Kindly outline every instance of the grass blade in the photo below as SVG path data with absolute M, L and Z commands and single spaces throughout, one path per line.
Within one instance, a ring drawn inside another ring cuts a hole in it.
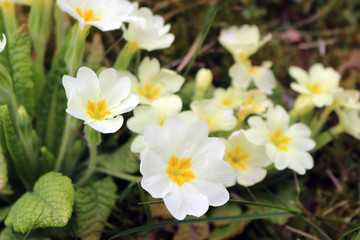
M 157 223 L 148 224 L 143 226 L 133 228 L 126 231 L 124 231 L 116 235 L 109 239 L 114 239 L 123 236 L 143 231 L 152 229 L 158 227 L 174 225 L 201 222 L 211 222 L 222 221 L 247 220 L 262 219 L 269 218 L 294 215 L 293 213 L 289 212 L 278 212 L 276 213 L 258 214 L 246 215 L 234 216 L 206 218 L 201 218 L 191 219 L 179 221 L 169 221 Z

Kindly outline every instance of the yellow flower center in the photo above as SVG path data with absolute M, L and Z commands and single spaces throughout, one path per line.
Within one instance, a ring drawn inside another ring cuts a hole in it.
M 239 60 L 241 60 L 245 65 L 248 61 L 248 58 L 249 56 L 243 52 L 241 52 L 238 54 Z
M 185 158 L 181 160 L 177 157 L 173 155 L 172 155 L 168 163 L 167 171 L 166 171 L 170 179 L 175 183 L 182 187 L 184 183 L 188 182 L 196 178 L 195 177 L 195 176 L 191 170 L 187 170 L 190 168 L 191 164 L 191 158 Z
M 249 69 L 248 70 L 251 74 L 255 74 L 257 71 L 257 67 L 251 66 L 247 68 Z
M 319 83 L 315 83 L 313 84 L 307 83 L 306 86 L 306 88 L 310 91 L 315 94 L 321 94 L 322 92 L 321 85 L 320 87 Z
M 13 10 L 14 8 L 14 3 L 8 0 L 5 0 L 1 5 L 3 11 L 6 12 L 15 11 Z
M 233 168 L 241 170 L 246 170 L 247 166 L 248 165 L 246 165 L 250 157 L 250 154 L 246 152 L 245 152 L 238 146 L 232 150 L 225 153 L 225 158 L 226 160 Z
M 208 124 L 210 129 L 211 128 L 212 128 L 218 125 L 218 123 L 214 121 L 213 121 L 209 118 L 205 118 L 207 119 L 200 119 L 206 121 Z
M 76 11 L 80 16 L 81 17 L 83 18 L 85 22 L 98 21 L 102 20 L 100 19 L 102 18 L 95 18 L 93 10 L 85 10 L 84 12 L 79 8 L 77 6 Z
M 106 105 L 106 101 L 104 100 L 97 103 L 94 103 L 88 100 L 86 110 L 87 110 L 86 112 L 92 119 L 101 121 L 104 120 L 105 116 L 111 114 L 112 112 L 108 111 Z
M 159 126 L 163 126 L 164 122 L 166 118 L 165 116 L 164 118 L 160 119 L 160 121 L 158 123 Z
M 224 105 L 227 106 L 231 106 L 233 104 L 234 100 L 232 99 L 223 98 L 221 102 L 223 106 Z
M 151 101 L 158 99 L 160 93 L 161 87 L 153 87 L 150 83 L 146 83 L 142 88 L 140 87 L 137 88 L 137 90 L 141 96 L 142 96 L 150 100 Z
M 279 149 L 284 152 L 288 152 L 289 151 L 288 147 L 289 141 L 290 143 L 291 138 L 287 137 L 288 136 L 283 135 L 282 131 L 279 127 L 272 135 L 270 135 L 271 142 Z
M 251 107 L 252 109 L 256 111 L 260 109 L 260 106 L 254 104 L 253 98 L 252 97 L 248 97 L 245 101 L 243 105 L 247 107 Z

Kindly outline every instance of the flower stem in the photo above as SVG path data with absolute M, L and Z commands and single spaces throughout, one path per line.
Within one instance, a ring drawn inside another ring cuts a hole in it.
M 335 136 L 343 132 L 344 132 L 344 127 L 340 124 L 328 130 L 319 135 L 315 140 L 316 140 L 316 144 L 315 148 L 310 151 L 313 152 L 314 152 L 321 148 L 333 140 L 334 136 Z
M 311 137 L 314 139 L 319 133 L 324 126 L 324 125 L 328 119 L 329 116 L 334 109 L 335 108 L 331 105 L 329 106 L 327 106 L 322 112 L 319 118 L 317 119 L 315 118 L 311 123 L 311 127 L 312 133 Z
M 115 63 L 114 68 L 118 70 L 126 70 L 128 67 L 134 55 L 139 48 L 137 42 L 127 42 L 126 44 L 118 56 L 118 57 Z
M 77 185 L 79 185 L 80 186 L 85 184 L 92 175 L 94 172 L 96 167 L 97 161 L 96 154 L 97 154 L 96 150 L 97 146 L 98 145 L 92 144 L 89 145 L 90 151 L 90 159 L 88 167 L 85 173 L 82 178 L 78 181 Z
M 71 123 L 71 116 L 67 114 L 66 119 L 65 127 L 63 136 L 59 151 L 58 156 L 56 160 L 55 168 L 54 170 L 58 172 L 60 171 L 62 164 L 66 151 L 68 143 L 68 141 L 70 138 L 71 126 L 70 121 Z
M 85 135 L 89 145 L 90 151 L 90 159 L 88 167 L 85 173 L 82 178 L 78 181 L 78 185 L 80 186 L 86 183 L 90 177 L 91 177 L 95 170 L 97 162 L 96 154 L 96 149 L 99 144 L 100 144 L 101 140 L 101 134 L 97 131 L 93 129 L 88 125 L 86 125 L 85 128 Z
M 125 180 L 132 182 L 140 182 L 142 178 L 143 177 L 139 177 L 124 173 L 114 170 L 101 167 L 102 168 L 96 168 L 97 173 L 98 172 L 107 174 L 111 176 Z
M 10 40 L 11 42 L 12 33 L 14 33 L 18 28 L 18 24 L 15 13 L 15 7 L 13 2 L 8 0 L 5 0 L 0 6 L 0 7 L 2 10 L 5 28 L 6 28 L 6 33 L 8 37 Z

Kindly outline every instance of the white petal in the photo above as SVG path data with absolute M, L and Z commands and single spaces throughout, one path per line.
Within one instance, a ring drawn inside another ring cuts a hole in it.
M 141 182 L 141 187 L 151 194 L 152 198 L 162 198 L 171 191 L 171 181 L 169 177 L 168 177 L 166 173 L 163 173 L 163 174 L 144 176 Z
M 233 168 L 226 162 L 222 160 L 220 161 L 204 161 L 202 165 L 195 166 L 192 168 L 193 172 L 197 179 L 201 180 L 208 181 L 215 183 L 220 183 L 225 185 L 229 185 L 234 182 L 235 174 L 235 172 Z
M 133 140 L 130 147 L 130 150 L 135 153 L 140 153 L 140 159 L 142 159 L 144 155 L 147 150 L 148 149 L 143 135 L 137 135 Z
M 312 99 L 315 106 L 320 108 L 332 104 L 333 100 L 333 96 L 326 94 L 321 94 L 319 95 L 314 95 Z
M 223 184 L 217 183 L 212 183 L 212 182 L 195 179 L 195 180 L 191 181 L 191 184 L 195 186 L 201 194 L 206 195 L 204 196 L 208 197 L 209 205 L 214 206 L 220 206 L 225 204 L 229 199 L 229 193 L 226 189 Z
M 92 120 L 88 114 L 86 112 L 86 104 L 85 100 L 79 97 L 75 91 L 72 91 L 68 100 L 68 107 L 65 111 L 74 117 L 85 121 L 90 121 Z
M 209 161 L 207 160 L 214 161 L 222 161 L 225 151 L 225 145 L 223 141 L 221 139 L 217 138 L 207 138 L 209 139 L 204 139 L 204 144 L 200 145 L 201 144 L 198 145 L 194 144 L 195 146 L 193 150 L 193 154 L 192 158 L 194 161 L 194 163 L 198 161 L 202 162 L 203 161 Z
M 99 101 L 100 89 L 99 81 L 97 76 L 95 72 L 89 68 L 87 67 L 81 67 L 78 71 L 76 77 L 76 81 L 75 90 L 80 98 L 86 99 L 93 102 L 97 103 Z
M 112 67 L 101 72 L 99 76 L 100 86 L 101 92 L 100 96 L 100 100 L 106 99 L 106 102 L 109 107 L 113 106 L 111 105 L 118 106 L 121 102 L 122 100 L 126 98 L 129 94 L 131 89 L 130 79 L 127 77 L 118 78 L 115 68 L 114 70 Z
M 275 164 L 275 168 L 279 170 L 282 170 L 286 168 L 290 163 L 290 159 L 288 158 L 288 154 L 285 153 L 280 150 L 275 146 L 272 144 L 266 144 L 266 152 L 268 156 Z
M 168 137 L 169 141 L 171 141 L 171 146 L 173 146 L 173 154 L 178 157 L 181 158 L 187 157 L 185 151 L 187 148 L 191 143 L 191 141 L 189 133 L 189 127 L 183 119 L 177 116 L 173 115 L 171 115 L 165 119 L 163 126 L 163 129 L 166 133 Z
M 139 103 L 139 97 L 135 95 L 132 94 L 124 100 L 122 101 L 120 105 L 116 107 L 110 108 L 108 109 L 113 113 L 107 116 L 110 118 L 127 112 L 128 112 L 134 109 Z
M 206 213 L 209 207 L 208 198 L 202 194 L 191 188 L 187 185 L 183 185 L 182 187 L 175 187 L 173 191 L 164 197 L 164 202 L 169 211 L 175 218 L 179 220 L 183 220 L 186 215 L 190 215 L 194 216 L 199 217 Z
M 251 186 L 261 181 L 265 178 L 267 172 L 265 169 L 257 167 L 247 166 L 246 170 L 237 170 L 236 173 L 237 181 L 240 185 L 247 186 Z
M 98 131 L 104 133 L 113 133 L 119 130 L 123 124 L 124 120 L 122 116 L 118 116 L 115 118 L 106 119 L 101 121 L 86 122 L 89 126 Z
M 145 141 L 148 147 L 153 150 L 157 152 L 160 156 L 161 155 L 164 160 L 164 161 L 168 161 L 170 158 L 174 153 L 172 144 L 169 141 L 167 133 L 158 125 L 154 123 L 148 123 L 145 127 L 144 131 L 144 135 Z
M 279 105 L 277 105 L 274 110 L 269 110 L 267 116 L 267 122 L 269 126 L 269 127 L 272 131 L 276 131 L 279 128 L 283 130 L 285 130 L 288 128 L 289 124 L 290 118 L 288 114 L 284 108 Z
M 305 85 L 309 80 L 309 79 L 308 75 L 306 71 L 300 68 L 295 66 L 291 66 L 289 69 L 289 73 L 291 77 L 295 79 L 300 85 Z

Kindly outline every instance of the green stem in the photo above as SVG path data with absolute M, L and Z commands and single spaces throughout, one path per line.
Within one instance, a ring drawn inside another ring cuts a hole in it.
M 312 134 L 311 136 L 313 139 L 316 138 L 316 137 L 324 126 L 326 122 L 327 121 L 329 116 L 334 109 L 335 108 L 331 105 L 329 106 L 327 106 L 322 112 L 319 118 L 317 120 L 316 118 L 312 121 L 311 126 Z
M 118 56 L 116 61 L 114 65 L 114 68 L 118 70 L 127 70 L 130 63 L 134 56 L 134 55 L 139 48 L 138 45 L 138 43 L 136 42 L 130 41 L 132 42 L 127 42 L 126 44 Z
M 77 185 L 81 186 L 85 184 L 95 171 L 97 162 L 96 153 L 97 144 L 90 144 L 90 159 L 88 167 L 85 173 L 82 178 L 78 181 Z
M 326 131 L 321 134 L 315 139 L 316 143 L 316 144 L 315 148 L 310 151 L 313 152 L 314 152 L 318 150 L 333 140 L 334 136 L 335 136 L 343 132 L 344 132 L 344 127 L 340 124 L 335 127 L 332 128 L 327 131 Z
M 18 29 L 18 24 L 15 13 L 15 8 L 14 3 L 8 0 L 5 0 L 1 5 L 3 16 L 6 33 L 9 39 L 11 39 L 12 34 Z
M 66 151 L 68 144 L 68 140 L 70 139 L 71 129 L 71 116 L 68 114 L 67 113 L 65 127 L 63 136 L 59 151 L 58 156 L 56 160 L 55 168 L 54 170 L 58 172 L 60 171 L 62 164 Z
M 96 168 L 97 173 L 98 172 L 107 174 L 111 176 L 125 180 L 132 182 L 140 182 L 142 178 L 143 177 L 139 177 L 131 175 L 124 173 L 109 169 L 101 167 Z

